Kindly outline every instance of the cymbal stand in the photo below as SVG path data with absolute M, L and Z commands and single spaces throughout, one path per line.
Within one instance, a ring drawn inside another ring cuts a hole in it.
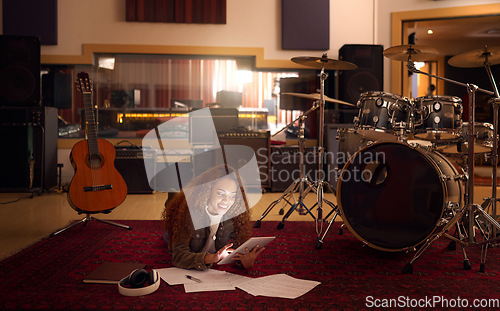
M 418 74 L 422 74 L 466 87 L 469 95 L 469 112 L 468 145 L 468 154 L 467 163 L 465 200 L 466 204 L 456 212 L 452 210 L 453 216 L 449 221 L 442 219 L 445 224 L 441 231 L 436 233 L 426 240 L 426 241 L 415 254 L 411 261 L 401 270 L 405 274 L 411 274 L 413 271 L 413 262 L 420 257 L 431 244 L 443 235 L 448 238 L 460 243 L 464 257 L 464 269 L 471 270 L 471 265 L 466 255 L 464 246 L 475 243 L 475 235 L 474 226 L 480 223 L 476 219 L 476 215 L 498 229 L 500 229 L 500 225 L 480 206 L 474 203 L 474 143 L 475 139 L 474 135 L 475 115 L 475 92 L 480 91 L 492 95 L 493 92 L 479 88 L 475 85 L 471 84 L 466 84 L 442 77 L 423 72 L 414 67 L 413 63 L 410 58 L 407 65 L 408 70 Z M 446 233 L 456 224 L 459 231 L 459 223 L 465 219 L 468 223 L 464 225 L 466 233 L 459 232 L 458 239 Z M 467 241 L 463 238 L 467 234 Z M 483 264 L 481 267 L 484 270 Z M 486 244 L 490 242 L 486 241 Z
M 304 133 L 305 119 L 307 118 L 308 114 L 315 110 L 319 107 L 316 101 L 310 109 L 291 122 L 279 131 L 272 135 L 274 136 L 285 130 L 297 121 L 299 121 L 299 133 L 298 137 L 299 155 L 299 167 L 300 177 L 297 179 L 286 189 L 281 197 L 271 203 L 254 225 L 254 228 L 260 228 L 262 220 L 268 215 L 273 208 L 283 200 L 287 204 L 291 205 L 291 207 L 277 226 L 278 229 L 282 229 L 285 222 L 296 208 L 303 209 L 315 219 L 315 216 L 310 212 L 316 205 L 316 204 L 310 209 L 304 204 L 303 200 L 311 190 L 316 191 L 312 182 L 305 176 L 304 167 L 305 167 L 304 160 L 304 147 L 305 137 Z M 295 194 L 298 189 L 299 195 L 298 199 L 295 198 Z M 284 213 L 283 207 L 280 211 L 280 215 Z
M 485 58 L 484 65 L 494 92 L 494 98 L 490 99 L 493 109 L 493 127 L 494 131 L 493 140 L 492 170 L 492 195 L 490 198 L 486 198 L 481 207 L 487 210 L 490 205 L 491 207 L 491 213 L 495 219 L 493 219 L 495 223 L 498 221 L 497 214 L 497 203 L 499 199 L 497 197 L 497 177 L 498 155 L 498 115 L 500 100 L 500 96 L 498 88 L 491 70 L 490 64 L 488 59 L 489 53 L 485 50 L 484 54 Z M 482 246 L 481 257 L 480 272 L 485 272 L 485 264 L 488 245 L 492 242 L 498 242 L 497 233 L 498 226 L 487 226 L 483 229 L 489 231 L 490 235 L 488 241 L 483 241 Z
M 328 59 L 326 53 L 323 54 L 321 59 L 323 63 L 320 75 L 320 99 L 319 106 L 320 104 L 319 119 L 319 138 L 318 149 L 319 153 L 318 170 L 319 179 L 316 183 L 317 205 L 316 231 L 318 235 L 317 243 L 322 243 L 324 235 L 320 239 L 323 227 L 323 202 L 327 203 L 333 209 L 328 215 L 335 213 L 333 219 L 338 215 L 337 210 L 337 206 L 324 198 L 324 189 L 325 185 L 335 196 L 336 192 L 329 183 L 324 180 L 326 174 L 323 170 L 324 152 L 324 126 L 325 104 L 325 97 L 324 93 L 325 81 L 329 75 L 325 71 L 325 64 Z M 331 222 L 328 227 L 330 228 Z

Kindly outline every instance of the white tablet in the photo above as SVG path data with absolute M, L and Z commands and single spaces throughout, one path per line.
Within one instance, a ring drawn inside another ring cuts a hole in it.
M 275 236 L 270 236 L 272 237 L 253 237 L 249 239 L 235 250 L 223 259 L 218 262 L 219 265 L 234 262 L 234 260 L 230 260 L 238 253 L 244 254 L 245 252 L 245 248 L 247 248 L 251 251 L 257 244 L 261 247 L 265 246 L 266 245 L 276 238 Z

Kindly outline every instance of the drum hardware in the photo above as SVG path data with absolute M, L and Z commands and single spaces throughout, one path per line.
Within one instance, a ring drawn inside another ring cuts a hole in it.
M 320 109 L 319 114 L 319 140 L 318 144 L 319 156 L 318 168 L 319 180 L 316 181 L 317 207 L 316 230 L 318 235 L 316 248 L 321 248 L 322 240 L 320 237 L 323 227 L 323 220 L 326 219 L 333 214 L 333 220 L 339 215 L 338 207 L 324 198 L 324 187 L 328 188 L 335 196 L 336 193 L 329 183 L 324 180 L 325 174 L 323 169 L 324 153 L 324 138 L 325 94 L 325 81 L 329 75 L 325 71 L 326 69 L 333 70 L 352 70 L 357 68 L 357 65 L 344 61 L 329 59 L 326 53 L 324 53 L 321 58 L 315 57 L 295 57 L 290 60 L 296 63 L 321 70 L 320 75 L 320 96 L 319 105 Z M 323 202 L 328 204 L 333 210 L 323 219 Z
M 302 214 L 305 211 L 316 220 L 316 218 L 311 211 L 317 204 L 316 204 L 310 209 L 305 205 L 303 201 L 307 195 L 311 190 L 316 192 L 314 185 L 305 175 L 304 170 L 305 166 L 304 159 L 304 149 L 305 137 L 304 132 L 305 120 L 310 113 L 319 107 L 318 103 L 314 102 L 313 106 L 307 111 L 288 124 L 277 132 L 271 136 L 275 136 L 294 124 L 298 121 L 299 125 L 298 145 L 299 147 L 299 170 L 300 176 L 284 191 L 283 195 L 269 205 L 254 225 L 254 228 L 260 228 L 262 220 L 268 215 L 273 208 L 283 200 L 291 206 L 277 227 L 278 229 L 282 229 L 284 227 L 284 223 L 297 207 Z M 298 199 L 293 195 L 298 191 L 299 195 Z M 284 209 L 282 208 L 279 213 L 280 215 L 284 214 Z
M 499 98 L 498 91 L 491 72 L 487 49 L 486 49 L 478 56 L 473 56 L 483 60 L 482 64 L 486 68 L 495 92 L 482 89 L 472 84 L 466 84 L 420 71 L 414 65 L 410 58 L 408 60 L 407 67 L 412 73 L 422 74 L 466 87 L 469 97 L 469 121 L 468 136 L 468 152 L 466 169 L 466 188 L 465 197 L 466 201 L 462 208 L 454 214 L 454 216 L 439 232 L 435 233 L 429 238 L 426 241 L 402 270 L 403 274 L 411 274 L 413 271 L 413 262 L 420 257 L 431 244 L 442 236 L 460 244 L 464 257 L 463 264 L 465 270 L 470 270 L 471 266 L 465 251 L 465 247 L 474 243 L 482 246 L 480 272 L 484 272 L 488 245 L 499 240 L 496 236 L 496 230 L 500 230 L 500 224 L 483 209 L 492 204 L 492 211 L 496 218 L 496 179 L 497 153 L 498 105 L 492 102 L 494 109 L 494 126 L 493 169 L 493 184 L 492 197 L 485 201 L 481 206 L 473 203 L 474 189 L 474 156 L 475 134 L 474 128 L 475 122 L 475 92 L 480 91 L 487 94 L 496 96 L 495 100 Z M 469 52 L 466 57 L 458 55 L 456 59 L 452 61 L 454 57 L 450 59 L 450 65 L 454 64 L 458 66 L 465 65 L 477 64 L 477 60 L 470 60 Z M 479 227 L 480 231 L 483 235 L 483 242 L 477 242 L 476 240 L 474 227 Z M 455 233 L 457 237 L 449 235 L 448 232 L 454 225 L 457 229 Z M 482 216 L 483 223 L 480 223 L 477 219 Z M 496 61 L 500 63 L 500 58 L 495 58 Z

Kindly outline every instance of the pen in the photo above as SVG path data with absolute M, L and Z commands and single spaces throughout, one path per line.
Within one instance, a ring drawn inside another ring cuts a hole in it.
M 200 279 L 193 277 L 189 275 L 186 275 L 187 278 L 191 280 L 195 281 L 199 283 L 203 283 L 202 282 Z

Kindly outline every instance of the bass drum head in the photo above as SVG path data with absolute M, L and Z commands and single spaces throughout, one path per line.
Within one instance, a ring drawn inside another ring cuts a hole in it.
M 337 187 L 338 203 L 341 210 L 343 219 L 350 230 L 358 239 L 365 242 L 371 247 L 386 251 L 400 251 L 417 245 L 424 241 L 435 229 L 443 214 L 446 197 L 446 190 L 440 178 L 439 168 L 435 165 L 433 160 L 422 152 L 406 144 L 397 142 L 379 142 L 359 150 L 346 164 L 341 172 Z

